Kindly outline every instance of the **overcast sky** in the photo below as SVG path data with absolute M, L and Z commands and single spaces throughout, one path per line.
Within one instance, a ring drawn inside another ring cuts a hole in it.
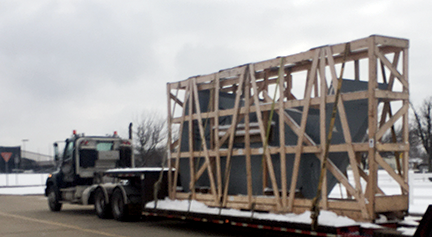
M 373 0 L 354 1 L 342 0 L 337 1 L 279 0 L 258 1 L 252 0 L 192 0 L 124 1 L 60 0 L 56 1 L 30 0 L 2 0 L 0 6 L 0 146 L 18 146 L 23 144 L 22 139 L 29 139 L 25 144 L 26 150 L 48 154 L 52 153 L 52 143 L 70 136 L 73 129 L 87 134 L 102 135 L 118 131 L 121 136 L 126 136 L 129 122 L 138 120 L 145 112 L 166 114 L 166 83 L 182 80 L 194 75 L 211 73 L 226 68 L 304 51 L 321 45 L 340 43 L 377 34 L 410 39 L 410 87 L 411 99 L 416 105 L 431 94 L 432 40 L 432 1 L 395 1 Z

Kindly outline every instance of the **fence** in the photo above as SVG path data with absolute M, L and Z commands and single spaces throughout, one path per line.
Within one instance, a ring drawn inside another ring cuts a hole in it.
M 23 173 L 18 174 L 12 173 L 14 174 L 0 174 L 0 187 L 6 187 L 27 186 L 44 186 L 47 178 L 48 174 L 21 174 Z

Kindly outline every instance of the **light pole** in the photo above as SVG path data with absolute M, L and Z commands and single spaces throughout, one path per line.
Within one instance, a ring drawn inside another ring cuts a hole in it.
M 23 147 L 22 151 L 21 152 L 21 158 L 23 158 L 24 157 L 25 143 L 26 142 L 30 141 L 28 140 L 30 139 L 22 139 Z
M 17 166 L 20 160 L 22 160 L 23 156 L 24 158 L 25 142 L 27 142 L 30 140 L 28 139 L 22 139 L 23 147 L 22 151 L 21 152 L 21 159 L 16 159 L 14 160 L 15 166 L 15 170 L 18 172 Z M 18 176 L 16 173 L 16 185 L 18 185 Z

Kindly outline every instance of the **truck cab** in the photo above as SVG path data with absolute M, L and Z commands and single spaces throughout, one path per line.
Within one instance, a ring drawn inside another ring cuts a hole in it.
M 132 141 L 129 139 L 122 139 L 116 133 L 108 136 L 86 136 L 83 134 L 78 134 L 74 131 L 72 136 L 65 140 L 64 149 L 62 153 L 59 152 L 59 147 L 58 143 L 54 143 L 54 158 L 57 163 L 57 170 L 47 177 L 45 194 L 48 198 L 48 202 L 49 206 L 52 211 L 60 211 L 62 204 L 66 202 L 77 204 L 94 204 L 94 190 L 97 185 L 103 182 L 103 174 L 107 169 L 118 168 L 134 167 L 134 162 L 132 148 Z

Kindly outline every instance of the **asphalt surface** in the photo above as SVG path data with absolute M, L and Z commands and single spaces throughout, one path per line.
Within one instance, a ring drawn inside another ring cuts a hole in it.
M 92 206 L 84 206 L 65 204 L 60 212 L 50 212 L 47 203 L 47 199 L 43 196 L 38 195 L 24 196 L 18 196 L 0 195 L 0 236 L 7 237 L 35 237 L 39 236 L 50 237 L 67 237 L 108 236 L 115 237 L 128 236 L 132 237 L 137 236 L 168 237 L 173 236 L 178 237 L 213 236 L 270 236 L 274 237 L 281 236 L 289 236 L 285 233 L 283 233 L 223 225 L 158 218 L 145 218 L 136 222 L 119 222 L 112 219 L 103 220 L 98 218 L 95 214 Z

